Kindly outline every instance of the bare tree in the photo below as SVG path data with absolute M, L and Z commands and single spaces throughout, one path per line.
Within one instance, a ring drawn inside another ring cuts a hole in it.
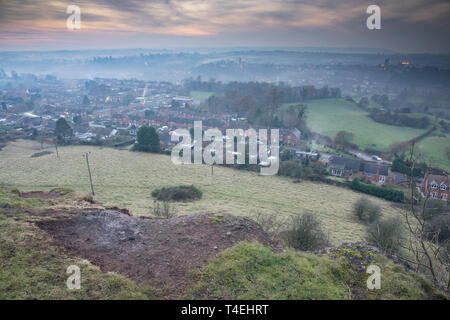
M 259 212 L 255 215 L 254 219 L 261 227 L 264 231 L 273 236 L 274 236 L 278 237 L 283 230 L 285 226 L 287 223 L 287 219 L 275 214 L 268 214 Z
M 412 259 L 404 258 L 415 267 L 416 272 L 420 271 L 430 276 L 435 283 L 441 283 L 446 282 L 447 291 L 450 289 L 450 276 L 449 239 L 439 241 L 439 231 L 431 230 L 427 227 L 427 207 L 430 197 L 430 192 L 429 187 L 422 190 L 417 190 L 413 173 L 415 164 L 414 143 L 413 143 L 410 150 L 411 176 L 410 174 L 411 202 L 407 209 L 404 211 L 404 215 L 408 232 L 408 238 L 405 245 L 401 245 L 410 252 L 413 257 Z
M 280 90 L 275 87 L 271 90 L 270 97 L 270 103 L 268 107 L 269 116 L 269 120 L 270 122 L 269 127 L 272 128 L 276 111 L 278 110 L 281 104 L 282 98 L 284 93 Z
M 177 214 L 176 210 L 173 206 L 172 208 L 170 204 L 168 201 L 162 201 L 162 205 L 160 205 L 160 202 L 155 200 L 154 203 L 153 211 L 153 215 L 157 217 L 164 218 L 168 219 L 175 218 Z

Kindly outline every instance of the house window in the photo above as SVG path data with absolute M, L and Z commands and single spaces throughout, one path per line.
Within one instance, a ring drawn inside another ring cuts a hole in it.
M 342 176 L 342 170 L 340 169 L 332 169 L 332 172 L 331 170 L 332 175 L 338 176 Z
M 434 181 L 431 185 L 432 190 L 433 189 L 437 189 L 438 187 L 438 186 Z
M 379 181 L 380 183 L 384 183 L 385 181 L 385 176 L 384 175 L 380 175 L 379 177 Z
M 443 200 L 447 200 L 448 195 L 445 193 L 442 195 L 442 198 Z
M 441 190 L 445 191 L 447 188 L 448 187 L 444 184 L 443 183 L 440 187 Z
M 431 198 L 436 199 L 438 198 L 438 193 L 436 192 L 431 192 Z

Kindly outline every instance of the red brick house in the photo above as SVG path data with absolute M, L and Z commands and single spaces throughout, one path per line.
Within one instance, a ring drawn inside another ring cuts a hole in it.
M 300 141 L 301 135 L 301 131 L 297 130 L 299 129 L 294 128 L 293 130 L 286 132 L 283 133 L 281 137 L 282 142 L 285 144 L 291 145 L 295 145 Z
M 388 182 L 389 168 L 389 166 L 372 163 L 362 162 L 361 164 L 360 171 L 364 174 L 366 181 L 380 185 L 382 185 Z
M 338 156 L 332 156 L 329 160 L 327 165 L 330 175 L 341 177 L 346 177 L 351 175 L 360 171 L 361 163 L 360 159 L 349 158 Z
M 393 182 L 393 178 L 389 176 L 389 166 L 380 164 L 362 161 L 358 159 L 353 158 L 349 158 L 338 156 L 332 156 L 328 162 L 328 170 L 331 175 L 341 177 L 347 177 L 352 175 L 358 173 L 362 174 L 364 182 L 373 183 L 379 185 L 383 185 L 389 182 Z
M 440 199 L 445 201 L 449 200 L 450 179 L 448 175 L 444 176 L 445 175 L 434 175 L 427 172 L 425 175 L 424 179 L 419 188 L 422 196 L 427 196 L 428 194 L 431 199 Z
M 397 186 L 402 187 L 406 189 L 409 188 L 410 184 L 410 178 L 406 175 L 402 173 L 395 172 L 391 172 L 392 182 Z

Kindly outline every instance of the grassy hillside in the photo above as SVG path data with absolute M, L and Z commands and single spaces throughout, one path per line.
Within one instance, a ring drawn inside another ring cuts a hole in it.
M 220 254 L 201 270 L 193 273 L 193 288 L 188 298 L 241 299 L 313 299 L 415 299 L 446 298 L 439 293 L 432 284 L 419 275 L 405 271 L 402 267 L 382 256 L 368 252 L 364 254 L 358 251 L 345 248 L 339 249 L 328 255 L 318 255 L 289 251 L 281 253 L 276 253 L 260 244 L 243 242 Z M 368 291 L 366 285 L 368 275 L 364 271 L 367 264 L 376 264 L 382 271 L 381 286 L 379 290 Z M 365 266 L 362 270 L 361 264 Z
M 444 137 L 430 136 L 420 141 L 417 145 L 418 150 L 423 158 L 430 162 L 432 166 L 436 166 L 441 168 L 450 172 L 450 160 L 447 153 L 446 148 L 450 147 L 450 137 Z
M 192 295 L 196 298 L 212 297 L 218 299 L 335 299 L 348 299 L 348 290 L 343 280 L 345 270 L 339 270 L 337 264 L 328 259 L 306 254 L 296 254 L 292 252 L 280 253 L 275 253 L 268 248 L 255 243 L 242 243 L 222 253 L 210 262 L 203 270 L 194 273 L 195 286 Z
M 176 208 L 178 215 L 203 212 L 230 213 L 236 215 L 247 215 L 251 217 L 259 213 L 286 217 L 309 210 L 317 215 L 323 221 L 324 227 L 330 232 L 331 242 L 337 245 L 343 242 L 358 241 L 364 237 L 365 227 L 353 218 L 351 214 L 353 205 L 362 195 L 348 189 L 306 181 L 294 185 L 289 178 L 274 176 L 261 176 L 255 173 L 220 167 L 216 167 L 212 178 L 210 167 L 201 165 L 173 165 L 169 156 L 131 152 L 124 150 L 84 146 L 59 147 L 60 159 L 53 154 L 30 159 L 31 155 L 39 151 L 39 144 L 28 141 L 13 142 L 0 152 L 0 183 L 16 187 L 24 191 L 39 190 L 47 190 L 57 187 L 64 187 L 86 193 L 90 191 L 84 152 L 91 152 L 90 161 L 94 186 L 96 194 L 95 199 L 109 205 L 129 208 L 134 214 L 147 215 L 153 210 L 154 202 L 150 192 L 164 186 L 189 185 L 193 184 L 203 192 L 202 200 L 186 203 L 177 203 Z M 381 199 L 370 197 L 372 201 L 380 205 L 386 216 L 399 215 L 399 209 L 393 208 L 390 203 Z
M 191 91 L 190 93 L 191 97 L 195 100 L 203 101 L 208 99 L 208 98 L 214 94 L 214 92 L 208 91 Z
M 93 207 L 82 194 L 78 194 L 65 189 L 64 195 L 54 199 L 29 199 L 21 197 L 17 190 L 4 187 L 0 187 L 0 299 L 159 299 L 163 297 L 200 299 L 367 299 L 425 299 L 446 298 L 435 287 L 418 274 L 405 272 L 404 268 L 383 257 L 370 251 L 354 250 L 352 246 L 333 250 L 329 253 L 319 255 L 288 250 L 284 252 L 275 252 L 271 248 L 255 242 L 239 242 L 229 249 L 221 252 L 200 269 L 194 268 L 188 272 L 186 286 L 181 289 L 168 286 L 149 287 L 142 278 L 138 284 L 115 272 L 105 272 L 95 265 L 98 261 L 90 262 L 72 254 L 54 242 L 54 233 L 56 229 L 41 230 L 43 221 L 49 221 L 51 215 L 58 214 L 52 218 L 63 218 L 65 210 Z M 374 263 L 382 269 L 381 290 L 368 292 L 365 285 L 367 277 L 365 271 L 366 265 Z M 66 271 L 69 265 L 78 265 L 81 270 L 81 290 L 69 290 L 66 286 L 68 275 Z M 76 215 L 75 211 L 69 211 L 66 217 Z M 128 261 L 130 267 L 137 261 Z M 220 230 L 221 222 L 215 224 Z
M 369 147 L 384 151 L 394 142 L 406 141 L 421 134 L 427 130 L 393 126 L 375 122 L 367 116 L 368 113 L 357 107 L 354 103 L 341 99 L 321 99 L 308 102 L 307 126 L 313 131 L 333 138 L 338 131 L 345 130 L 353 133 L 354 137 L 353 142 L 363 149 Z
M 49 236 L 34 225 L 29 222 L 34 219 L 26 216 L 21 211 L 8 207 L 41 209 L 56 204 L 54 200 L 32 199 L 21 198 L 16 191 L 0 187 L 0 234 L 0 300 L 9 299 L 155 299 L 154 290 L 148 287 L 139 287 L 127 278 L 117 274 L 103 272 L 97 267 L 85 260 L 67 257 L 58 248 L 53 245 Z M 66 281 L 69 276 L 66 272 L 69 265 L 76 265 L 80 267 L 82 277 L 80 290 L 69 290 L 66 286 Z M 72 195 L 56 202 L 73 201 Z

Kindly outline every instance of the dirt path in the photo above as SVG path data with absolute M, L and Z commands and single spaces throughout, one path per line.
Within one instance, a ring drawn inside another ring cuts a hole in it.
M 87 210 L 80 212 L 74 212 L 60 216 L 56 216 L 36 222 L 39 227 L 49 233 L 53 238 L 56 244 L 64 248 L 65 253 L 84 258 L 106 271 L 114 271 L 124 275 L 139 283 L 146 283 L 160 287 L 170 286 L 176 290 L 178 294 L 182 293 L 187 281 L 187 277 L 189 270 L 203 266 L 212 257 L 242 240 L 257 241 L 267 244 L 272 244 L 271 240 L 256 223 L 248 219 L 229 215 L 220 215 L 208 213 L 185 216 L 173 219 L 146 219 L 133 217 L 116 210 Z

